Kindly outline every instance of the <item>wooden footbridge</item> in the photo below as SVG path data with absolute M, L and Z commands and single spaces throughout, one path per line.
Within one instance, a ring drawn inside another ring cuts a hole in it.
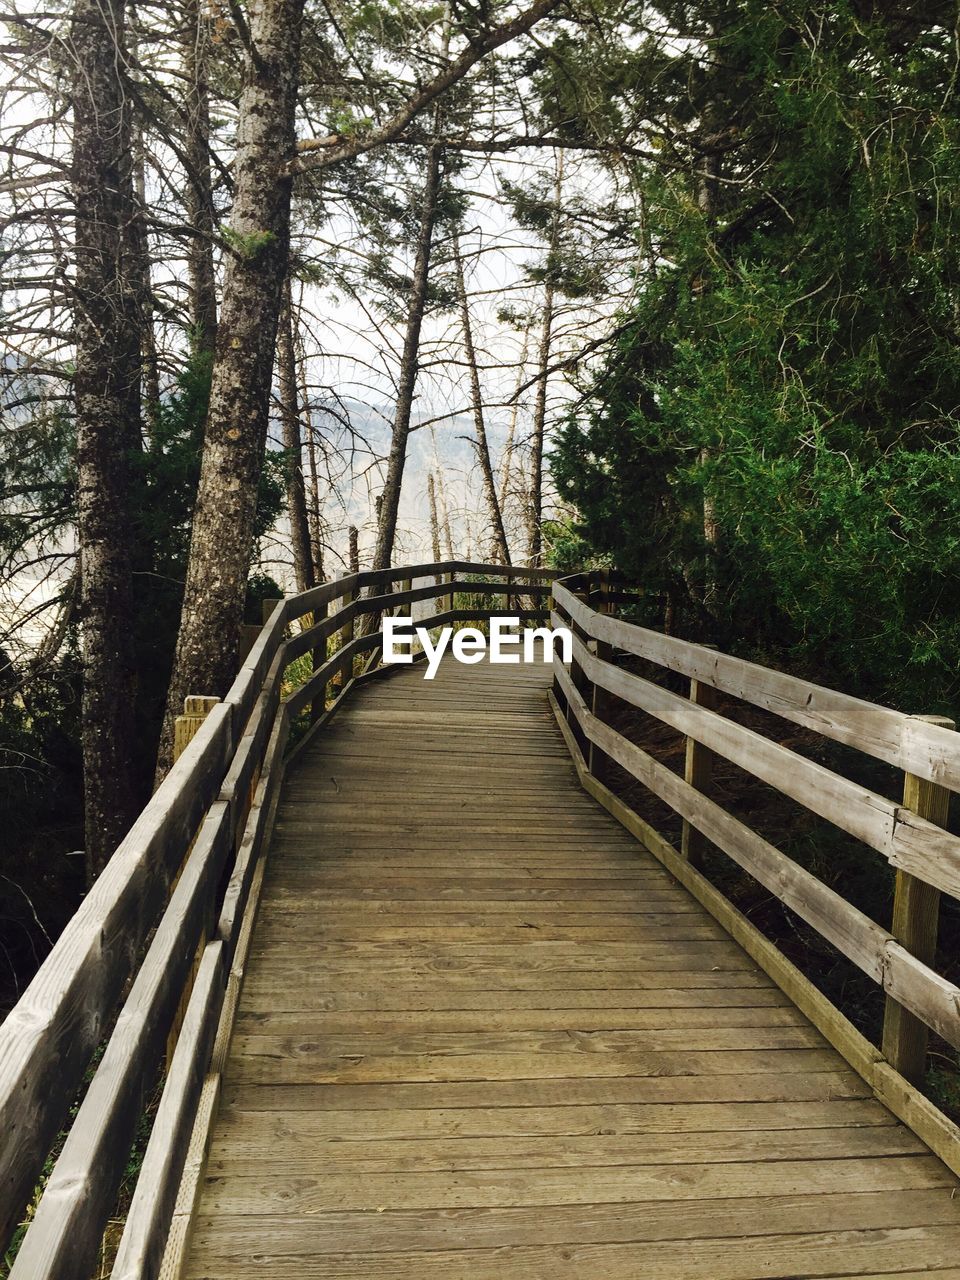
M 83 1280 L 102 1271 L 102 1243 L 138 1131 L 153 1125 L 121 1234 L 103 1275 L 172 1280 L 373 1280 L 753 1280 L 760 1277 L 960 1277 L 960 1133 L 920 1092 L 930 1027 L 944 1050 L 960 1044 L 960 990 L 935 971 L 938 893 L 960 896 L 960 840 L 946 829 L 948 793 L 960 789 L 960 744 L 949 723 L 903 715 L 622 621 L 631 594 L 600 574 L 573 577 L 448 562 L 348 577 L 277 604 L 225 700 L 191 699 L 179 732 L 183 753 L 0 1031 L 0 1226 L 6 1239 L 20 1225 L 13 1280 Z M 707 780 L 719 754 L 881 853 L 897 871 L 893 919 L 874 922 L 730 814 Z M 884 988 L 888 1005 L 882 1044 L 872 1046 L 703 874 L 707 841 L 741 866 Z M 535 620 L 550 595 L 553 620 L 575 632 L 572 666 L 443 664 L 432 682 L 420 666 L 378 667 L 379 615 L 416 608 L 434 626 L 512 614 Z M 902 800 L 877 795 L 745 726 L 729 710 L 736 699 L 866 752 L 907 775 Z M 611 726 L 624 702 L 687 736 L 683 777 Z M 683 817 L 683 842 L 675 849 L 607 787 L 612 760 Z

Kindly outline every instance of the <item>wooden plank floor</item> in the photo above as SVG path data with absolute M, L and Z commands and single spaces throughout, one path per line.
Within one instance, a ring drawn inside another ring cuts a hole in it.
M 398 1280 L 748 1280 L 755 1277 L 960 1276 L 960 1207 L 955 1178 L 882 1108 L 801 1015 L 692 899 L 579 786 L 546 702 L 546 669 L 445 665 L 431 684 L 417 667 L 367 685 L 301 759 L 286 783 L 186 1273 L 190 1280 L 353 1280 L 394 1277 Z

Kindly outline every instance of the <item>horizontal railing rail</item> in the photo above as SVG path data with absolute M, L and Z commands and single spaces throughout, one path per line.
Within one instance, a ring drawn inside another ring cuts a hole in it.
M 960 790 L 960 737 L 946 719 L 907 715 L 612 616 L 612 604 L 630 597 L 630 592 L 606 590 L 606 575 L 592 574 L 560 579 L 553 584 L 552 621 L 574 631 L 571 669 L 556 663 L 553 699 L 583 782 L 730 927 L 738 913 L 705 877 L 704 852 L 712 843 L 881 987 L 887 1003 L 881 1047 L 869 1046 L 824 996 L 812 1003 L 835 1042 L 868 1077 L 881 1078 L 880 1066 L 894 1070 L 904 1086 L 922 1082 L 930 1030 L 960 1049 L 960 988 L 935 970 L 940 891 L 960 898 L 960 838 L 947 830 L 949 793 Z M 723 807 L 716 794 L 704 794 L 715 759 L 726 760 L 882 855 L 896 874 L 891 927 L 882 926 Z M 717 703 L 718 692 L 743 701 L 905 771 L 903 802 L 893 801 L 727 716 Z M 617 797 L 598 776 L 599 763 L 606 756 L 682 819 L 683 839 L 679 851 Z M 639 710 L 686 738 L 685 772 L 682 777 L 611 724 L 617 702 Z M 630 657 L 690 679 L 690 697 L 684 697 L 622 665 Z M 940 1112 L 923 1137 L 943 1137 L 942 1152 L 956 1167 L 960 1157 L 960 1132 Z M 936 1110 L 912 1091 L 913 1112 Z M 793 968 L 783 957 L 782 972 Z
M 227 1026 L 241 973 L 245 912 L 262 871 L 263 852 L 293 727 L 309 711 L 311 735 L 326 722 L 357 682 L 377 672 L 380 629 L 363 630 L 363 620 L 417 604 L 428 606 L 416 625 L 430 628 L 458 621 L 483 621 L 506 613 L 529 620 L 544 617 L 553 571 L 453 560 L 351 574 L 275 604 L 226 696 L 212 706 L 0 1029 L 0 1245 L 9 1241 L 36 1193 L 51 1151 L 60 1147 L 13 1263 L 12 1280 L 67 1280 L 93 1272 L 137 1130 L 167 1051 L 162 1091 L 112 1272 L 114 1280 L 138 1280 L 158 1276 L 201 1092 L 215 1046 Z

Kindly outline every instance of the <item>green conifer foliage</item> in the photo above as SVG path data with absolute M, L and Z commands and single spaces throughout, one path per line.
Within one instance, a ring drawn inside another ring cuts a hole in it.
M 926 6 L 923 14 L 847 5 L 751 4 L 730 5 L 700 24 L 705 43 L 662 51 L 659 84 L 688 86 L 663 116 L 666 164 L 642 166 L 647 234 L 654 253 L 625 309 L 623 329 L 584 406 L 571 417 L 552 461 L 556 482 L 580 513 L 579 533 L 590 548 L 646 582 L 661 602 L 670 597 L 686 631 L 815 670 L 826 681 L 926 713 L 950 705 L 960 679 L 960 314 L 958 310 L 960 134 L 953 14 Z M 712 504 L 716 540 L 704 537 L 704 499 Z M 715 200 L 705 209 L 704 172 L 715 185 Z M 705 576 L 718 588 L 707 600 Z M 691 146 L 682 164 L 681 135 Z

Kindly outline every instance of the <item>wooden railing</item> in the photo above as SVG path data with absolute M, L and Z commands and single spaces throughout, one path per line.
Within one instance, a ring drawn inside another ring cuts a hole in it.
M 960 1047 L 960 988 L 935 971 L 939 894 L 960 897 L 960 839 L 946 830 L 950 792 L 960 791 L 960 737 L 947 719 L 907 715 L 611 616 L 612 605 L 630 594 L 609 589 L 607 575 L 587 574 L 556 581 L 553 590 L 553 621 L 574 631 L 572 669 L 556 665 L 555 707 L 584 786 L 641 839 L 775 979 L 873 1087 L 880 1097 L 955 1169 L 960 1172 L 960 1131 L 915 1088 L 924 1075 L 929 1028 L 954 1047 Z M 891 927 L 883 927 L 724 808 L 720 801 L 703 794 L 713 758 L 722 757 L 883 855 L 896 873 Z M 881 1046 L 871 1045 L 826 997 L 735 909 L 702 872 L 706 842 L 717 847 L 879 985 L 887 997 Z M 718 692 L 746 702 L 900 769 L 905 776 L 902 802 L 892 801 L 722 714 L 716 702 Z M 679 851 L 597 777 L 595 752 L 607 756 L 684 820 Z M 638 709 L 686 737 L 685 772 L 681 776 L 611 726 L 613 699 Z M 631 656 L 690 679 L 690 697 L 684 697 L 621 666 Z
M 140 1121 L 159 1076 L 164 1084 L 113 1268 L 114 1280 L 140 1280 L 158 1275 L 197 1110 L 230 1027 L 249 930 L 247 904 L 254 901 L 291 729 L 308 714 L 315 734 L 357 682 L 375 672 L 381 631 L 359 623 L 404 606 L 427 606 L 417 625 L 433 627 L 508 613 L 538 619 L 543 610 L 529 607 L 549 595 L 550 572 L 452 561 L 348 575 L 276 604 L 227 695 L 210 708 L 175 764 L 116 852 L 0 1030 L 0 1246 L 6 1243 L 35 1199 L 50 1152 L 59 1149 L 12 1268 L 12 1280 L 75 1280 L 93 1272 Z M 295 688 L 290 683 L 305 654 L 313 654 L 312 669 Z M 174 1047 L 161 1071 L 168 1038 L 179 1023 Z

